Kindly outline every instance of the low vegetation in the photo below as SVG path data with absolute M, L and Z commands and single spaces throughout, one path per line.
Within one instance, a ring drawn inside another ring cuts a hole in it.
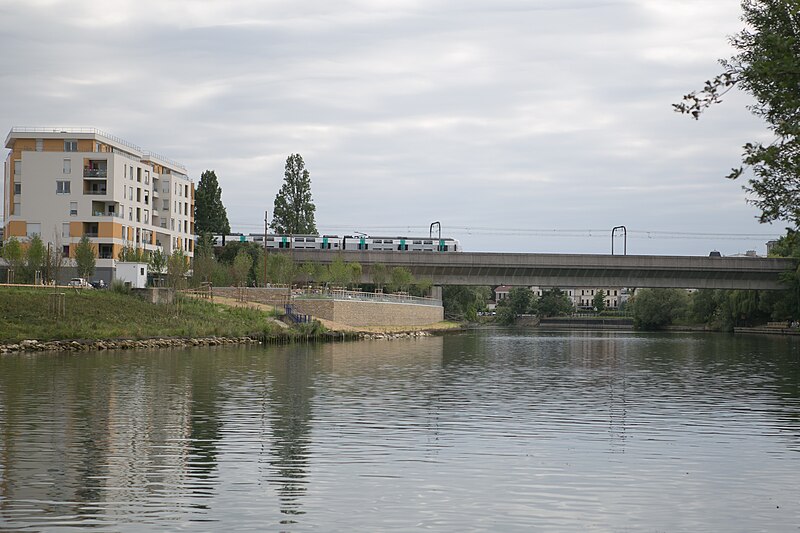
M 40 340 L 142 338 L 179 336 L 183 337 L 260 335 L 274 333 L 270 314 L 260 310 L 217 305 L 208 301 L 182 298 L 174 305 L 154 305 L 133 295 L 111 290 L 59 290 L 64 296 L 64 315 L 59 317 L 51 308 L 52 290 L 25 288 L 0 287 L 0 342 L 8 343 L 28 339 Z

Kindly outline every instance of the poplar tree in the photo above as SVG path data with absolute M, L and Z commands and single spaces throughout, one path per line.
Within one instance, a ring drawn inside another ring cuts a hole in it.
M 226 235 L 230 233 L 230 226 L 221 197 L 223 193 L 214 170 L 207 170 L 202 173 L 195 194 L 195 226 L 197 233 L 201 235 L 206 233 Z
M 304 164 L 301 154 L 291 154 L 287 159 L 285 167 L 284 182 L 274 201 L 273 218 L 270 227 L 279 234 L 317 234 L 314 216 L 315 206 L 312 200 L 310 175 Z

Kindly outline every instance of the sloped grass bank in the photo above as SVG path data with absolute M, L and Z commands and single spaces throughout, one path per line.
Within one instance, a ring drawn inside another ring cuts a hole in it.
M 218 305 L 204 300 L 181 298 L 178 303 L 169 305 L 153 305 L 133 295 L 106 290 L 77 290 L 60 288 L 57 292 L 64 294 L 64 316 L 57 316 L 51 309 L 52 289 L 0 287 L 0 343 L 12 343 L 27 339 L 35 339 L 41 341 L 71 339 L 142 339 L 158 337 L 198 337 L 215 336 L 234 337 L 250 335 L 267 336 L 279 333 L 270 320 L 272 315 L 262 310 Z

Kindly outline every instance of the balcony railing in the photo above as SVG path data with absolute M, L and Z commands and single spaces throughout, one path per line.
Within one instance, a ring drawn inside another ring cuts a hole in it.
M 106 195 L 107 193 L 107 189 L 103 188 L 101 189 L 89 189 L 84 191 L 85 196 L 86 195 Z
M 107 178 L 107 169 L 99 169 L 85 168 L 82 175 L 86 178 Z

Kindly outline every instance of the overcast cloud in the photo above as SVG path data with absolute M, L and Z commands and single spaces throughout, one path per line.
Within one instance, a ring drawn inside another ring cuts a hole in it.
M 744 142 L 768 138 L 766 128 L 746 111 L 748 96 L 734 93 L 696 122 L 673 112 L 670 105 L 718 72 L 717 59 L 733 54 L 726 37 L 742 28 L 736 0 L 609 0 L 372 0 L 330 1 L 0 0 L 0 87 L 0 129 L 6 133 L 12 126 L 94 126 L 185 164 L 196 182 L 204 169 L 216 170 L 233 231 L 258 231 L 282 181 L 286 156 L 300 152 L 310 169 L 319 230 L 332 233 L 427 234 L 429 223 L 441 220 L 444 234 L 460 239 L 467 250 L 539 252 L 609 253 L 611 227 L 627 225 L 629 254 L 706 254 L 716 248 L 726 255 L 754 249 L 763 254 L 766 236 L 783 234 L 783 227 L 759 225 L 739 183 L 723 179 L 730 167 L 737 166 Z M 721 234 L 716 239 L 679 237 L 683 233 Z

